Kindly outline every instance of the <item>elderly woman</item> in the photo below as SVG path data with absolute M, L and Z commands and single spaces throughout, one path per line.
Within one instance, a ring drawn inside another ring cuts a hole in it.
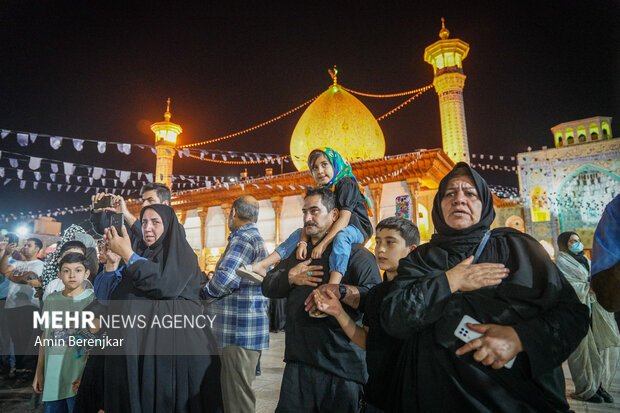
M 399 357 L 399 370 L 395 372 L 399 384 L 393 391 L 390 411 L 425 412 L 437 411 L 480 412 L 555 412 L 568 411 L 561 365 L 587 332 L 588 313 L 538 242 L 529 236 L 508 228 L 489 229 L 495 217 L 492 195 L 484 179 L 465 163 L 458 163 L 440 183 L 433 207 L 432 216 L 436 232 L 429 243 L 420 246 L 400 261 L 397 278 L 381 306 L 381 323 L 389 335 L 406 340 Z M 469 328 L 482 336 L 465 344 L 456 335 L 458 325 L 466 314 L 482 324 L 468 324 Z M 512 368 L 502 368 L 516 357 Z
M 109 412 L 151 413 L 156 412 L 221 412 L 221 390 L 219 380 L 219 359 L 214 356 L 214 340 L 208 330 L 204 329 L 198 321 L 203 312 L 199 296 L 201 274 L 196 256 L 186 240 L 184 229 L 178 221 L 173 209 L 165 205 L 157 204 L 144 207 L 140 215 L 143 237 L 132 244 L 124 226 L 121 235 L 112 227 L 105 230 L 105 238 L 110 250 L 120 256 L 126 264 L 120 271 L 120 279 L 114 283 L 110 296 L 109 308 L 129 314 L 146 316 L 146 324 L 120 331 L 113 329 L 108 332 L 112 335 L 119 335 L 127 340 L 123 355 L 106 356 L 104 382 L 104 411 Z M 164 317 L 172 315 L 193 318 L 195 326 L 164 326 Z M 156 319 L 160 320 L 158 324 L 152 324 Z
M 574 289 L 580 301 L 591 309 L 592 324 L 586 336 L 581 342 L 577 348 L 568 358 L 568 364 L 575 387 L 574 398 L 596 403 L 607 402 L 612 404 L 613 398 L 605 389 L 609 389 L 614 377 L 618 365 L 620 349 L 620 335 L 613 314 L 605 311 L 597 301 L 594 293 L 590 288 L 590 261 L 583 252 L 583 245 L 578 235 L 573 232 L 565 232 L 559 235 L 557 242 L 559 251 L 555 263 Z

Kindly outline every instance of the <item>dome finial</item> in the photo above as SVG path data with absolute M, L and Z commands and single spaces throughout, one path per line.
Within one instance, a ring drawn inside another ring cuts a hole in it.
M 441 21 L 442 23 L 442 27 L 439 33 L 439 37 L 443 40 L 447 39 L 448 38 L 450 34 L 449 30 L 445 27 L 445 20 L 442 16 Z
M 333 85 L 336 86 L 337 86 L 337 80 L 338 70 L 336 65 L 334 65 L 333 69 L 329 69 L 328 72 L 332 78 L 333 80 Z
M 170 110 L 170 104 L 171 100 L 169 96 L 166 102 L 167 102 L 167 109 L 164 115 L 165 121 L 170 121 L 171 115 L 169 108 Z

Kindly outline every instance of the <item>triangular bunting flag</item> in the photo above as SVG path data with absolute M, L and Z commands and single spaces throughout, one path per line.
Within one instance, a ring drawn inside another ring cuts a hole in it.
M 54 150 L 58 150 L 62 144 L 62 139 L 61 137 L 57 137 L 51 136 L 50 139 L 50 145 Z

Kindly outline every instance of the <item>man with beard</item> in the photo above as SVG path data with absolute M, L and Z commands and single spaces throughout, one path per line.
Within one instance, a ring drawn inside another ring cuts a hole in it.
M 339 325 L 333 318 L 312 318 L 305 310 L 305 301 L 313 296 L 313 289 L 319 284 L 327 284 L 329 279 L 329 255 L 332 248 L 330 244 L 320 259 L 300 261 L 296 259 L 295 253 L 284 259 L 268 273 L 262 284 L 263 294 L 270 298 L 287 297 L 287 321 L 285 343 L 285 368 L 276 412 L 357 412 L 363 385 L 368 379 L 364 351 L 353 344 Z M 334 296 L 347 305 L 343 308 L 355 322 L 361 321 L 360 303 L 370 288 L 382 281 L 373 255 L 360 244 L 353 244 L 347 270 L 340 285 L 330 284 L 322 288 L 330 288 Z M 307 256 L 311 256 L 312 250 L 325 236 L 338 217 L 339 212 L 335 205 L 335 195 L 330 189 L 320 187 L 307 189 L 303 206 L 304 232 L 310 239 Z

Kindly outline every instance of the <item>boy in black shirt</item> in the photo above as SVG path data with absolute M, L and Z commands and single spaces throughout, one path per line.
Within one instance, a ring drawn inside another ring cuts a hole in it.
M 410 221 L 403 218 L 391 217 L 383 220 L 376 226 L 376 239 L 375 256 L 377 264 L 384 273 L 384 282 L 376 286 L 369 291 L 363 305 L 363 327 L 358 326 L 343 308 L 339 299 L 328 288 L 323 291 L 319 289 L 314 290 L 314 300 L 317 308 L 327 314 L 334 316 L 348 337 L 357 345 L 366 351 L 366 358 L 368 369 L 369 379 L 364 388 L 365 397 L 369 405 L 367 411 L 385 409 L 385 402 L 391 386 L 391 378 L 396 365 L 402 341 L 388 335 L 380 324 L 379 317 L 381 303 L 389 288 L 390 282 L 398 275 L 397 270 L 400 259 L 405 257 L 416 247 L 420 240 L 418 228 Z

